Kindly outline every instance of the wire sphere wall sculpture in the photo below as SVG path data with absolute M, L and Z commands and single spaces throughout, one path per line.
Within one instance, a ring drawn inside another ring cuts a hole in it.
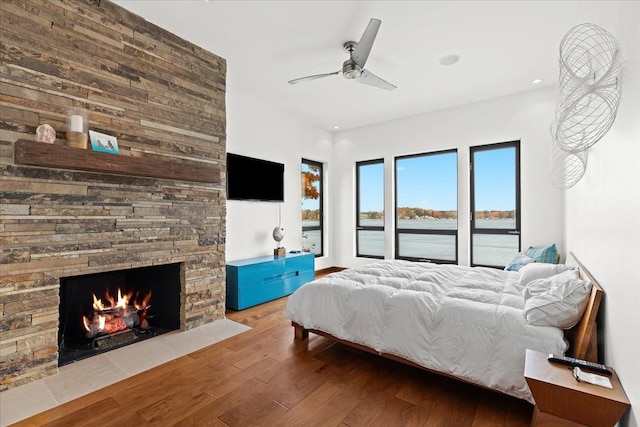
M 588 151 L 570 152 L 565 151 L 552 141 L 551 154 L 551 163 L 552 167 L 551 182 L 556 188 L 566 189 L 570 188 L 578 182 L 583 176 L 586 170 L 588 157 Z
M 586 151 L 602 138 L 610 129 L 615 119 L 621 96 L 621 51 L 617 41 L 609 32 L 594 24 L 587 23 L 578 25 L 570 29 L 560 42 L 559 57 L 559 81 L 555 119 L 551 126 L 552 143 L 554 147 L 552 155 L 552 183 L 557 187 L 566 189 L 574 186 L 584 174 L 587 156 L 578 154 Z M 558 150 L 564 151 L 567 155 L 561 154 Z

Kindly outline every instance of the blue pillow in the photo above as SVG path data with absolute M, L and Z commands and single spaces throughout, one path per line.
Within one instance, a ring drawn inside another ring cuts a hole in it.
M 536 262 L 542 263 L 546 263 L 557 264 L 558 260 L 558 254 L 557 249 L 555 243 L 544 247 L 538 248 L 529 247 L 526 253 L 526 255 L 536 260 Z
M 512 261 L 511 260 L 504 270 L 509 271 L 519 271 L 524 265 L 535 262 L 535 259 L 531 258 L 523 253 L 518 253 Z

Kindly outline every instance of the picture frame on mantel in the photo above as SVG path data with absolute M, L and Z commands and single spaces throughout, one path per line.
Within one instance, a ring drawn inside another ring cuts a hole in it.
M 89 133 L 92 148 L 94 151 L 107 152 L 105 153 L 119 154 L 119 150 L 117 140 L 115 136 L 105 134 L 95 131 L 90 130 Z

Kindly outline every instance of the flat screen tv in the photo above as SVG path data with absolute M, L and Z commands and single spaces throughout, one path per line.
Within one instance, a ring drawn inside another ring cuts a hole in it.
M 280 202 L 284 202 L 284 164 L 255 158 L 231 153 L 227 153 L 227 200 L 246 200 Z

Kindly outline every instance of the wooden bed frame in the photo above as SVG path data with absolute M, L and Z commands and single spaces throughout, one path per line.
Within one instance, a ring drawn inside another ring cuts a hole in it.
M 582 317 L 578 324 L 566 332 L 566 337 L 570 344 L 568 355 L 577 358 L 591 361 L 598 362 L 597 315 L 604 293 L 603 289 L 573 253 L 569 251 L 570 266 L 574 261 L 578 268 L 580 277 L 584 280 L 588 280 L 592 282 L 592 287 L 588 302 Z
M 575 256 L 572 252 L 569 252 L 569 265 L 578 267 L 580 277 L 584 280 L 591 280 L 592 286 L 588 303 L 581 319 L 574 327 L 564 333 L 570 345 L 566 355 L 581 359 L 598 362 L 597 333 L 596 317 L 604 294 L 603 290 L 594 278 Z M 312 329 L 307 329 L 292 321 L 295 339 L 306 340 L 310 332 L 349 346 L 424 370 L 464 381 L 458 377 L 430 369 L 398 356 L 386 353 L 381 353 L 363 345 L 343 340 L 323 331 Z

